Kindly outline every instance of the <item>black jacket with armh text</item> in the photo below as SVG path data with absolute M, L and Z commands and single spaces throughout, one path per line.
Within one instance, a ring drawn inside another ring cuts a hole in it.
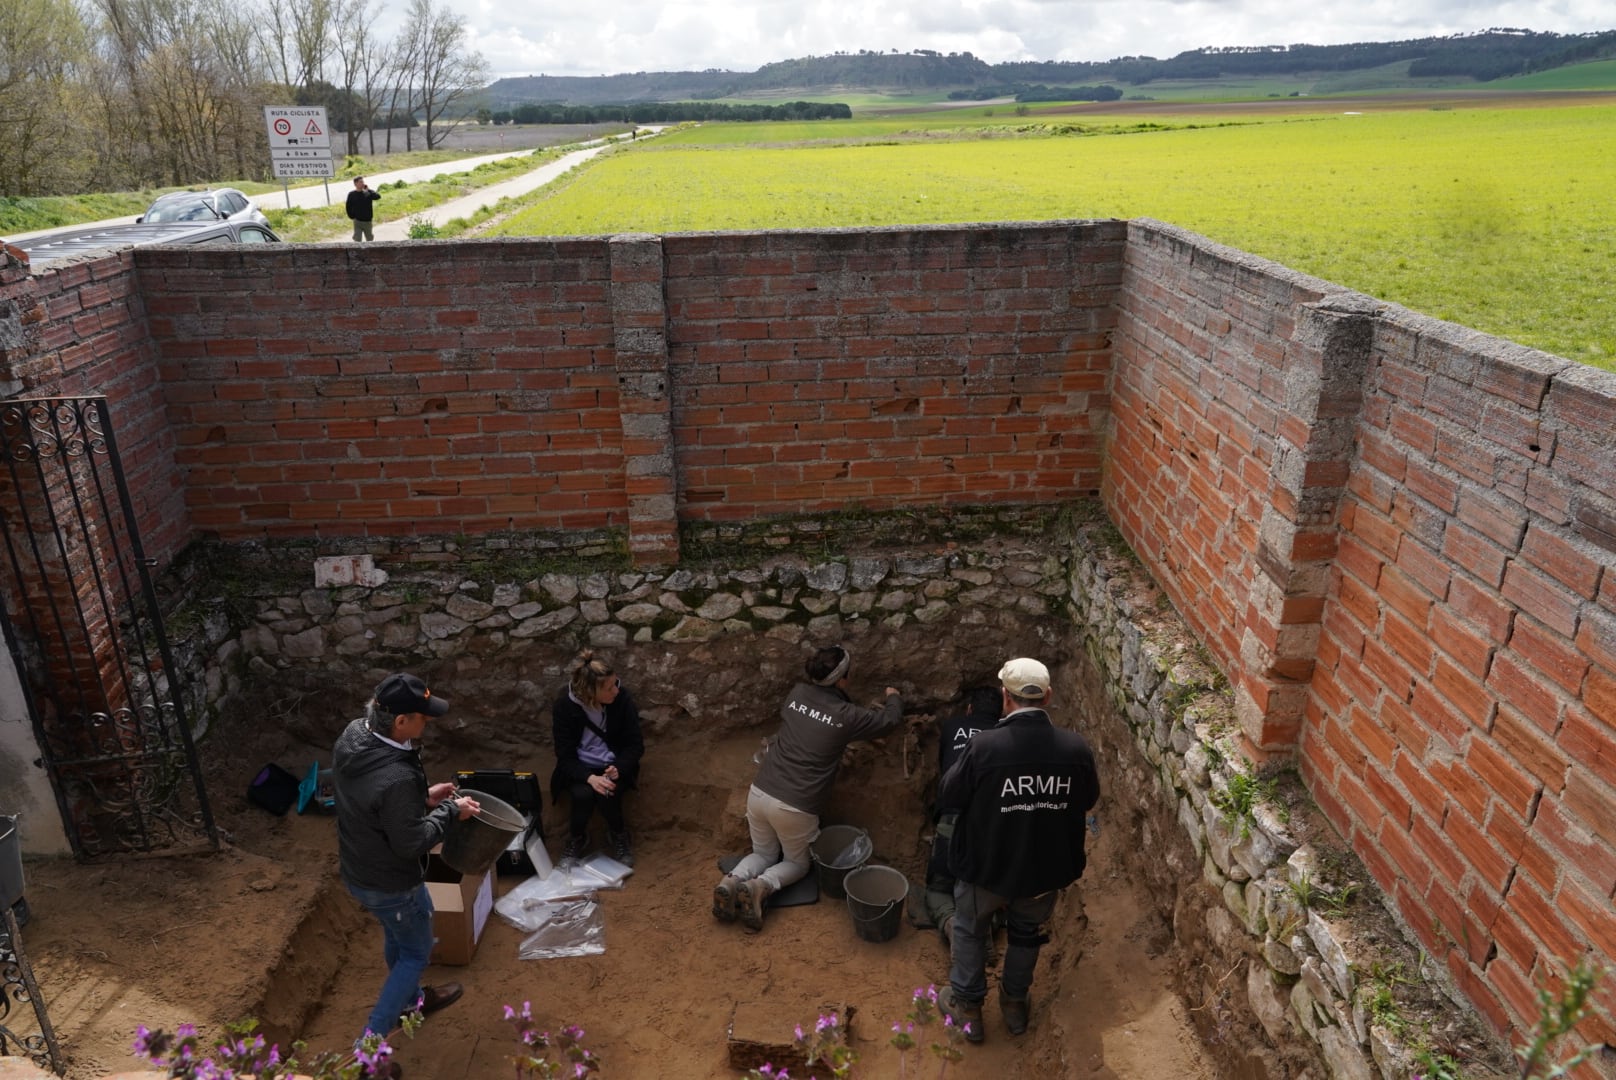
M 1055 726 L 1044 709 L 1028 708 L 1014 711 L 994 726 L 975 735 L 940 783 L 939 810 L 960 814 L 949 852 L 949 867 L 956 878 L 1006 898 L 1025 898 L 1062 888 L 1081 877 L 1086 864 L 1085 844 L 1086 814 L 1098 802 L 1099 786 L 1093 753 L 1081 734 Z

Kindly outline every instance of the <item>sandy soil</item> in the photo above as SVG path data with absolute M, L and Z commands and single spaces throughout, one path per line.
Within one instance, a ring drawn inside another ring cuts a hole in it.
M 608 1077 L 731 1077 L 726 1039 L 736 1010 L 779 1017 L 781 1043 L 795 1022 L 812 1022 L 822 1003 L 850 1006 L 860 1075 L 873 1080 L 904 1075 L 888 1040 L 914 989 L 946 980 L 946 952 L 936 932 L 904 925 L 888 943 L 861 942 L 843 901 L 773 911 L 761 936 L 716 922 L 708 912 L 717 857 L 742 848 L 742 810 L 758 736 L 748 733 L 711 741 L 698 737 L 653 740 L 630 814 L 637 838 L 638 866 L 622 891 L 602 893 L 607 950 L 600 956 L 539 961 L 517 959 L 522 932 L 493 917 L 470 967 L 431 969 L 428 981 L 460 980 L 467 988 L 462 1002 L 431 1018 L 397 1055 L 411 1080 L 508 1076 L 512 1040 L 501 1007 L 529 1000 L 543 1025 L 579 1024 Z M 363 1023 L 381 979 L 380 934 L 335 881 L 334 820 L 321 816 L 275 818 L 245 802 L 245 780 L 266 759 L 298 772 L 324 750 L 269 724 L 235 733 L 210 751 L 209 772 L 216 813 L 233 840 L 224 854 L 123 860 L 92 865 L 35 860 L 26 869 L 34 918 L 23 937 L 69 1063 L 69 1080 L 87 1080 L 134 1065 L 127 1048 L 135 1026 L 197 1022 L 210 1032 L 237 1016 L 257 1015 L 275 1039 L 303 1036 L 314 1048 L 340 1048 Z M 1011 1039 L 989 997 L 987 1040 L 949 1072 L 957 1076 L 1193 1078 L 1218 1075 L 1172 987 L 1170 933 L 1127 870 L 1124 830 L 1101 829 L 1087 878 L 1065 896 L 1035 984 L 1032 1031 Z M 935 742 L 895 736 L 851 753 L 828 818 L 869 828 L 879 861 L 918 879 L 925 842 L 922 804 L 934 780 Z M 459 739 L 429 737 L 426 758 L 434 780 L 462 767 L 532 767 L 548 786 L 548 751 L 523 762 L 488 761 Z M 551 852 L 558 849 L 558 809 L 547 804 Z M 500 894 L 519 880 L 502 876 Z

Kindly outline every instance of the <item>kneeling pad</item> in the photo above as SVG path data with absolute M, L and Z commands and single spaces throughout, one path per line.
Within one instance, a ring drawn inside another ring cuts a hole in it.
M 770 895 L 764 903 L 765 910 L 780 907 L 788 907 L 816 903 L 820 892 L 816 874 L 811 870 L 803 878 Z M 718 869 L 727 875 L 745 856 L 739 855 L 725 857 L 718 860 Z

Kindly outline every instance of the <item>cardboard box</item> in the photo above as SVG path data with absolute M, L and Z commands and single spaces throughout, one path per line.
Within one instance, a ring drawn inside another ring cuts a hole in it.
M 445 864 L 435 848 L 428 858 L 426 883 L 434 908 L 433 925 L 434 945 L 430 960 L 432 964 L 465 965 L 470 963 L 493 907 L 493 868 L 476 877 L 465 877 Z

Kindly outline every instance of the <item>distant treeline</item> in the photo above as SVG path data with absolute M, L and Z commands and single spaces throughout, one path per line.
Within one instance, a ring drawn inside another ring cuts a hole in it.
M 578 105 L 622 104 L 667 99 L 699 101 L 752 94 L 848 86 L 921 92 L 1018 87 L 1070 88 L 1107 84 L 1137 86 L 1164 79 L 1279 76 L 1360 70 L 1407 62 L 1410 77 L 1466 77 L 1485 81 L 1616 56 L 1616 30 L 1567 35 L 1497 27 L 1478 33 L 1398 41 L 1322 46 L 1304 44 L 1196 49 L 1165 59 L 1130 55 L 1103 62 L 1019 62 L 990 65 L 968 52 L 944 54 L 924 49 L 906 53 L 861 50 L 770 63 L 749 74 L 713 69 L 701 72 L 650 72 L 594 77 L 535 76 L 499 79 L 484 91 L 489 108 L 511 109 L 526 102 L 547 101 Z
M 554 104 L 521 105 L 513 109 L 493 112 L 491 118 L 495 126 L 510 123 L 531 124 L 588 124 L 629 122 L 641 124 L 675 123 L 695 121 L 753 121 L 851 119 L 850 106 L 840 103 L 820 103 L 797 101 L 775 105 L 755 104 L 739 105 L 699 102 L 640 103 L 631 105 L 573 106 Z
M 1012 97 L 1018 102 L 1116 101 L 1123 97 L 1122 91 L 1110 85 L 1065 87 L 1049 87 L 1040 84 L 1032 87 L 1022 85 L 977 87 L 969 90 L 956 90 L 949 93 L 950 100 L 967 101 Z

